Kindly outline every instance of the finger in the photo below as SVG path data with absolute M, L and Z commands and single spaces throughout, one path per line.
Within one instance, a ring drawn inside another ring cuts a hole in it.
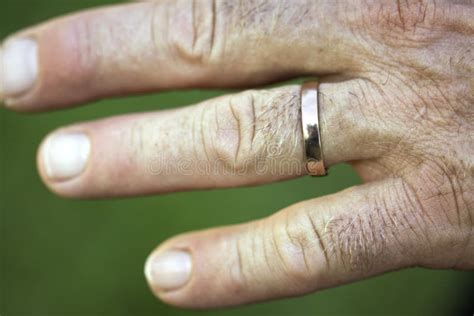
M 306 173 L 300 117 L 300 86 L 294 85 L 270 90 L 248 91 L 234 95 L 224 96 L 182 109 L 151 113 L 129 115 L 71 126 L 54 132 L 44 141 L 39 150 L 38 163 L 41 175 L 48 186 L 59 195 L 75 197 L 99 197 L 146 194 L 175 191 L 254 185 L 297 177 Z M 328 166 L 341 162 L 374 157 L 382 153 L 383 149 L 379 144 L 385 143 L 386 132 L 380 124 L 349 106 L 356 95 L 363 93 L 353 81 L 320 85 L 322 98 L 320 103 L 322 144 L 325 161 Z
M 246 224 L 208 230 L 180 235 L 166 242 L 151 254 L 145 266 L 146 277 L 155 295 L 170 304 L 188 308 L 215 308 L 306 294 L 318 290 L 344 284 L 393 270 L 424 263 L 420 258 L 430 253 L 429 237 L 430 215 L 412 207 L 413 196 L 401 194 L 406 188 L 402 181 L 392 179 L 381 183 L 377 182 L 343 191 L 337 194 L 296 204 L 268 218 Z
M 200 87 L 225 87 L 250 86 L 302 74 L 313 73 L 338 73 L 349 68 L 353 62 L 345 47 L 345 33 L 336 32 L 338 27 L 337 19 L 327 19 L 335 14 L 336 9 L 330 1 L 320 1 L 317 6 L 308 1 L 301 1 L 295 6 L 293 1 L 287 3 L 244 1 L 237 6 L 234 1 L 213 1 L 172 0 L 168 1 L 147 1 L 91 10 L 53 20 L 14 35 L 3 44 L 3 69 L 0 75 L 4 93 L 8 104 L 18 110 L 39 110 L 70 105 L 103 97 L 175 88 Z M 293 27 L 296 20 L 302 25 Z

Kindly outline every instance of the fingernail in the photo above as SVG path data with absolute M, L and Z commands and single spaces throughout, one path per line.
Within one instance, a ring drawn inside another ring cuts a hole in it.
M 47 139 L 42 150 L 42 155 L 46 173 L 49 178 L 59 180 L 63 180 L 72 178 L 82 173 L 85 168 L 89 158 L 91 145 L 88 137 L 84 134 L 77 133 L 75 134 L 53 134 Z
M 3 51 L 0 45 L 0 102 L 4 99 L 3 86 L 3 68 Z
M 192 267 L 192 261 L 191 256 L 188 252 L 179 250 L 172 250 L 156 254 L 152 254 L 147 261 L 145 268 L 145 274 L 149 283 L 163 290 L 175 290 L 185 285 L 188 281 L 191 275 Z
M 38 74 L 38 49 L 36 41 L 32 39 L 24 38 L 26 39 L 14 39 L 6 42 L 0 54 L 0 94 L 5 98 L 14 97 L 27 91 L 33 87 L 36 81 Z

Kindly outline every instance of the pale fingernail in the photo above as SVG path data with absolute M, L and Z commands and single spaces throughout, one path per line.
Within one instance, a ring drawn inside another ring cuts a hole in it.
M 48 137 L 42 149 L 42 156 L 46 173 L 47 176 L 52 179 L 61 180 L 69 179 L 82 173 L 86 166 L 89 158 L 91 145 L 87 135 L 79 133 L 72 134 L 54 134 Z
M 192 267 L 192 261 L 191 256 L 188 252 L 179 250 L 170 250 L 161 253 L 153 254 L 147 260 L 145 267 L 145 274 L 147 279 L 150 284 L 163 290 L 175 290 L 185 285 L 188 281 L 191 275 Z
M 4 98 L 15 97 L 27 91 L 33 87 L 36 82 L 38 74 L 38 47 L 36 41 L 32 39 L 25 38 L 23 39 L 15 39 L 7 41 L 0 54 L 0 93 Z
M 0 100 L 1 102 L 4 98 L 3 87 L 3 68 L 3 51 L 1 47 L 0 48 Z

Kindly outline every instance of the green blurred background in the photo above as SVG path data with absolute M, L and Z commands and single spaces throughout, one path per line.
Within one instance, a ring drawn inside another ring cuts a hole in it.
M 217 95 L 220 91 L 163 92 L 152 96 L 117 99 L 98 102 L 85 107 L 53 113 L 29 115 L 17 114 L 0 108 L 1 192 L 0 284 L 1 296 L 0 314 L 4 316 L 31 315 L 190 315 L 198 314 L 221 315 L 270 315 L 409 314 L 432 315 L 453 313 L 469 296 L 467 284 L 472 275 L 460 272 L 415 269 L 392 273 L 377 278 L 299 298 L 221 311 L 205 312 L 184 311 L 165 305 L 154 298 L 147 288 L 142 271 L 145 258 L 157 244 L 178 233 L 215 226 L 242 222 L 266 216 L 290 204 L 304 199 L 335 192 L 360 182 L 349 166 L 339 166 L 332 169 L 331 176 L 323 179 L 304 178 L 262 187 L 173 194 L 153 197 L 105 201 L 70 201 L 53 196 L 43 185 L 36 172 L 35 154 L 38 144 L 48 131 L 69 123 L 135 111 L 156 110 L 184 105 Z M 14 31 L 64 13 L 88 7 L 112 3 L 104 0 L 0 0 L 0 34 L 2 38 Z

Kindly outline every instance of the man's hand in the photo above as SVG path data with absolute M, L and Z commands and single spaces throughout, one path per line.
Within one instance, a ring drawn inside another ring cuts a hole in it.
M 211 308 L 299 295 L 411 266 L 464 269 L 474 269 L 474 3 L 470 0 L 445 1 L 423 0 L 394 1 L 273 0 L 160 0 L 106 7 L 56 19 L 11 36 L 1 47 L 0 92 L 9 108 L 20 111 L 38 111 L 62 108 L 105 97 L 181 88 L 221 88 L 250 87 L 308 74 L 321 77 L 321 133 L 326 166 L 349 161 L 366 183 L 326 197 L 301 202 L 265 219 L 245 224 L 185 234 L 170 239 L 153 252 L 146 265 L 146 276 L 154 293 L 168 303 L 191 308 Z M 177 110 L 129 115 L 65 127 L 49 135 L 39 149 L 38 166 L 45 183 L 59 195 L 78 198 L 110 197 L 263 184 L 304 175 L 304 148 L 302 139 L 299 86 L 290 85 L 269 90 L 252 90 L 225 96 Z

